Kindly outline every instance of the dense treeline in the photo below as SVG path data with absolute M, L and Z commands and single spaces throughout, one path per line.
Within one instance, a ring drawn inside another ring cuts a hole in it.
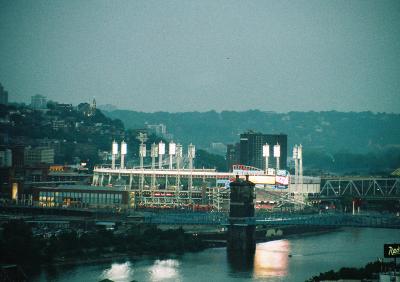
M 364 267 L 360 268 L 352 268 L 344 267 L 337 271 L 330 270 L 330 271 L 324 273 L 320 273 L 319 275 L 312 278 L 307 281 L 310 282 L 315 282 L 327 280 L 332 281 L 336 281 L 340 279 L 357 279 L 359 280 L 376 278 L 373 276 L 383 271 L 388 271 L 394 269 L 394 264 L 391 262 L 386 262 L 376 261 L 369 263 Z
M 380 175 L 385 175 L 389 174 L 400 167 L 400 148 L 393 148 L 384 150 L 366 153 L 365 154 L 359 153 L 353 153 L 349 151 L 344 151 L 331 154 L 326 152 L 322 152 L 317 150 L 313 150 L 305 149 L 303 154 L 306 162 L 305 166 L 308 174 L 316 174 L 318 175 L 325 172 L 331 172 L 343 174 L 350 174 L 355 175 L 359 174 Z
M 60 259 L 89 259 L 98 258 L 105 254 L 124 253 L 131 255 L 173 253 L 182 253 L 188 251 L 197 251 L 205 248 L 204 242 L 196 236 L 190 234 L 186 234 L 182 229 L 169 230 L 163 231 L 154 227 L 142 229 L 132 228 L 122 234 L 116 235 L 112 231 L 100 230 L 94 232 L 79 234 L 73 230 L 61 232 L 58 236 L 53 236 L 49 238 L 34 237 L 30 226 L 20 219 L 3 224 L 3 230 L 0 234 L 0 263 L 21 265 L 26 271 L 31 272 L 38 268 L 41 264 L 50 263 Z
M 204 150 L 201 149 L 197 151 L 196 155 L 195 164 L 197 168 L 203 168 L 201 167 L 208 168 L 216 168 L 218 172 L 219 171 L 225 171 L 226 169 L 226 162 L 225 158 L 219 155 L 212 154 Z

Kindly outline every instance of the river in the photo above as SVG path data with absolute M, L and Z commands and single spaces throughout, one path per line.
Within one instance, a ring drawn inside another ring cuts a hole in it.
M 173 256 L 161 258 L 146 259 L 64 267 L 51 270 L 44 270 L 32 281 L 97 281 L 107 279 L 119 281 L 221 281 L 304 281 L 321 272 L 325 272 L 332 269 L 337 270 L 341 267 L 360 267 L 383 256 L 383 244 L 400 242 L 400 230 L 392 229 L 352 228 L 344 228 L 333 232 L 314 235 L 300 235 L 286 239 L 271 241 L 257 244 L 253 265 L 248 269 L 237 269 L 227 259 L 226 248 L 213 248 L 197 253 L 189 253 L 179 256 Z

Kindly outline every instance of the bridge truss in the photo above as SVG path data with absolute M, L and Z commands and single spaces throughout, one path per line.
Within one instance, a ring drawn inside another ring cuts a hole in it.
M 334 178 L 330 179 L 321 179 L 321 187 L 320 195 L 326 197 L 342 197 L 346 195 L 366 199 L 400 199 L 400 178 Z

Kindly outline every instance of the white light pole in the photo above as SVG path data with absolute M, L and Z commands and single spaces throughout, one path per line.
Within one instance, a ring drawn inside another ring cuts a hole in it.
M 158 145 L 159 162 L 159 169 L 162 169 L 162 162 L 163 156 L 165 153 L 165 142 L 164 144 L 161 140 Z
M 193 160 L 195 157 L 195 146 L 192 144 L 190 144 L 188 148 L 188 152 L 189 164 L 189 169 L 192 170 L 193 168 Z
M 299 169 L 299 182 L 301 191 L 304 192 L 302 191 L 303 189 L 303 170 L 302 153 L 302 147 L 301 143 L 298 147 L 298 153 Z
M 144 165 L 144 159 L 146 156 L 146 144 L 140 144 L 139 150 L 140 164 L 140 168 L 143 169 Z
M 124 169 L 125 167 L 125 157 L 127 153 L 127 143 L 124 141 L 122 141 L 121 144 L 121 169 Z
M 139 149 L 140 165 L 140 169 L 143 170 L 144 170 L 144 159 L 146 156 L 146 144 L 142 143 L 141 145 L 140 143 Z M 140 185 L 140 189 L 142 192 L 144 185 L 144 173 L 141 174 Z
M 112 144 L 112 169 L 115 169 L 115 165 L 116 157 L 118 153 L 118 143 L 114 140 Z
M 191 174 L 190 172 L 189 181 L 189 192 L 190 202 L 192 202 L 192 196 L 193 178 L 192 172 L 193 168 L 193 160 L 195 157 L 195 146 L 192 144 L 190 144 L 188 148 L 189 167 Z
M 176 144 L 172 141 L 173 142 L 169 143 L 169 169 L 172 170 L 173 166 L 173 156 L 177 155 L 176 154 Z
M 158 154 L 158 147 L 154 142 L 151 146 L 151 153 L 152 163 L 151 167 L 153 172 L 151 180 L 151 188 L 154 189 L 155 187 L 155 160 Z
M 148 134 L 144 133 L 140 132 L 138 137 L 137 138 L 140 142 L 139 150 L 140 164 L 140 168 L 143 169 L 144 163 L 144 159 L 146 156 L 146 147 L 145 142 L 148 140 L 147 135 Z
M 270 150 L 269 145 L 267 142 L 264 146 L 263 144 L 263 156 L 265 159 L 265 174 L 267 174 L 269 164 L 268 163 L 270 154 Z
M 169 156 L 169 170 L 172 170 L 173 164 L 173 156 L 175 155 L 176 151 L 176 145 L 172 140 L 169 144 L 168 152 Z M 165 185 L 167 190 L 169 185 L 168 180 L 168 175 L 166 175 L 166 180 Z
M 298 177 L 298 149 L 297 145 L 298 144 L 294 145 L 293 150 L 293 159 L 295 163 L 295 188 L 297 191 Z
M 183 155 L 183 152 L 182 145 L 178 143 L 176 146 L 176 167 L 178 172 L 176 178 L 177 194 L 176 192 L 177 198 L 179 198 L 180 182 L 180 175 L 179 173 L 181 160 Z
M 155 160 L 158 155 L 158 145 L 157 147 L 155 143 L 154 142 L 151 146 L 151 153 L 152 163 L 151 167 L 153 171 L 155 168 Z
M 275 146 L 274 144 L 274 156 L 276 159 L 276 170 L 279 170 L 280 169 L 279 165 L 280 155 L 280 146 L 278 142 Z M 276 172 L 277 174 L 277 171 Z

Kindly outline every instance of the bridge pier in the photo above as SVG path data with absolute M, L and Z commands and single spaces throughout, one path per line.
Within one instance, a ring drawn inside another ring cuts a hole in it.
M 255 184 L 251 182 L 246 177 L 246 180 L 240 180 L 237 175 L 235 182 L 230 183 L 230 203 L 229 222 L 227 238 L 227 245 L 228 259 L 232 267 L 236 269 L 240 269 L 252 267 L 256 245 L 254 217 L 255 212 L 254 207 L 254 188 Z

